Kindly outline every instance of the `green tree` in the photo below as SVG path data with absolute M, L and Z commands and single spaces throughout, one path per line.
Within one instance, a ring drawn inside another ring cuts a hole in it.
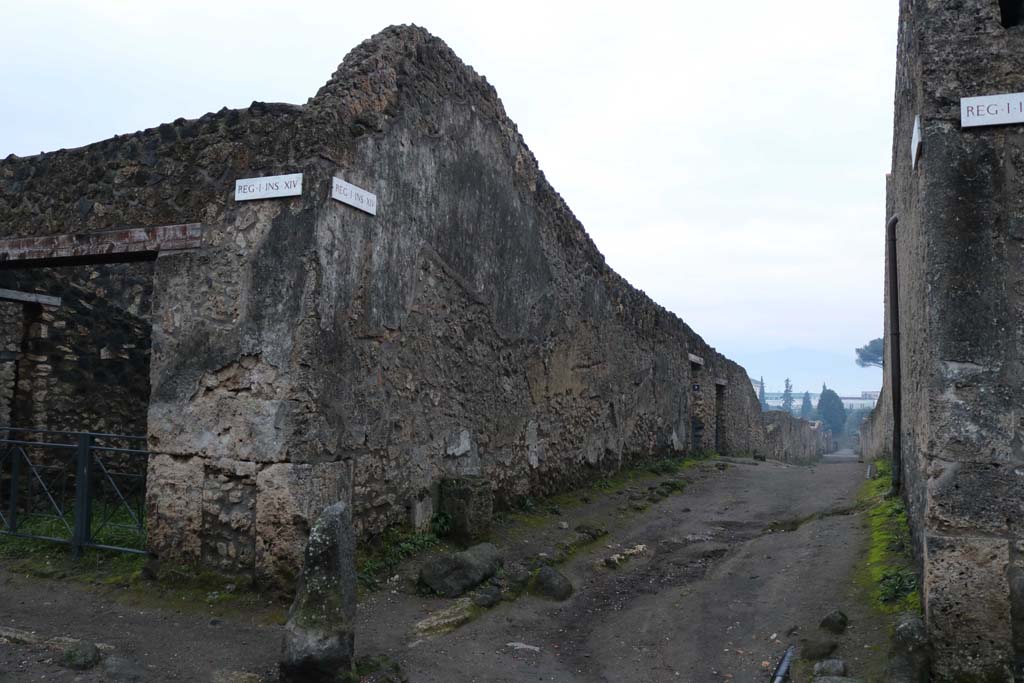
M 838 394 L 823 384 L 822 392 L 818 404 L 817 409 L 819 417 L 832 432 L 835 437 L 839 437 L 843 432 L 847 418 L 845 408 Z
M 783 410 L 792 414 L 794 406 L 794 400 L 793 396 L 792 385 L 788 377 L 785 381 L 784 391 L 782 397 L 782 408 Z
M 758 394 L 761 410 L 763 411 L 767 410 L 767 405 L 765 393 L 765 387 L 764 383 L 763 376 L 761 376 L 759 386 L 759 390 Z
M 884 347 L 882 338 L 877 338 L 870 341 L 864 346 L 856 349 L 856 364 L 861 367 L 877 367 L 882 368 L 884 363 Z
M 813 416 L 814 411 L 809 392 L 805 392 L 803 396 L 800 412 L 800 417 L 805 420 L 811 420 Z

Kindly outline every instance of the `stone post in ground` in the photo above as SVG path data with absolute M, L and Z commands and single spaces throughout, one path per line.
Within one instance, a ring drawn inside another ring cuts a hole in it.
M 282 657 L 280 663 L 280 680 L 284 683 L 335 683 L 351 672 L 354 660 L 354 629 L 357 591 L 355 557 L 355 535 L 352 528 L 350 511 L 345 504 L 339 502 L 325 509 L 314 525 L 305 548 L 304 561 L 297 592 L 285 628 Z
M 493 495 L 489 480 L 479 476 L 467 476 L 443 480 L 440 487 L 440 510 L 449 517 L 451 526 L 450 533 L 451 537 L 461 543 L 469 544 L 484 539 L 489 532 L 493 513 Z

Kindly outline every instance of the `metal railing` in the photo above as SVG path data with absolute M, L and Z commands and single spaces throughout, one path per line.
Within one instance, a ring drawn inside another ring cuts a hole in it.
M 0 534 L 67 544 L 77 558 L 86 547 L 145 554 L 145 484 L 149 453 L 145 448 L 146 437 L 89 432 L 73 432 L 5 427 L 0 427 Z

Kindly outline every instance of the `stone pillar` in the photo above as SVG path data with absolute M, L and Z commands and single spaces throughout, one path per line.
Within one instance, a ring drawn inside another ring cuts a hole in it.
M 355 624 L 357 589 L 355 555 L 356 544 L 349 508 L 340 502 L 325 509 L 314 525 L 305 548 L 303 565 L 298 588 L 285 629 L 279 679 L 283 683 L 335 683 L 352 671 L 354 660 Z

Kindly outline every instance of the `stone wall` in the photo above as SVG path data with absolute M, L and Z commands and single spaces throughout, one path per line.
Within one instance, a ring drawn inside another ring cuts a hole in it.
M 24 317 L 24 305 L 18 302 L 0 301 L 0 426 L 10 426 L 12 422 L 12 415 L 17 384 L 17 365 L 25 330 Z
M 867 460 L 874 460 L 879 458 L 888 459 L 892 457 L 892 440 L 893 422 L 891 396 L 883 386 L 883 393 L 872 412 L 866 417 L 859 430 L 859 454 Z
M 1024 175 L 1024 137 L 1020 126 L 961 128 L 959 97 L 1024 92 L 1024 31 L 1019 27 L 1003 28 L 998 1 L 916 3 L 901 1 L 892 174 L 889 185 L 888 212 L 899 216 L 897 245 L 903 386 L 902 445 L 904 490 L 921 574 L 925 615 L 935 647 L 934 681 L 1012 681 L 1024 678 L 1024 532 L 1020 524 L 1024 510 L 1024 441 L 1021 437 L 1020 405 L 1024 404 L 1024 329 L 1018 323 L 1024 310 Z M 886 394 L 866 430 L 864 441 L 868 455 L 883 455 L 891 424 L 888 380 Z M 922 149 L 915 169 L 910 156 L 915 116 L 921 116 Z
M 795 417 L 787 411 L 767 411 L 763 413 L 768 448 L 767 457 L 786 463 L 804 465 L 814 464 L 820 460 L 821 456 L 833 450 L 831 432 L 819 422 L 811 422 Z
M 768 453 L 758 401 L 743 369 L 719 354 L 677 317 L 656 304 L 610 269 L 572 212 L 546 180 L 491 86 L 425 30 L 393 26 L 354 49 L 327 84 L 304 106 L 258 103 L 69 150 L 0 162 L 0 236 L 41 236 L 137 226 L 203 223 L 204 247 L 155 259 L 149 433 L 150 449 L 148 515 L 151 549 L 162 557 L 286 583 L 296 570 L 309 525 L 328 503 L 351 499 L 355 524 L 364 536 L 398 523 L 428 524 L 440 481 L 454 477 L 483 476 L 500 505 L 524 494 L 544 495 L 621 468 L 637 459 L 670 452 Z M 287 199 L 235 202 L 232 190 L 237 178 L 303 172 L 303 195 Z M 377 194 L 378 210 L 374 217 L 328 198 L 335 175 Z
M 5 356 L 0 357 L 0 408 L 8 418 L 2 424 L 53 430 L 88 431 L 136 435 L 145 434 L 149 386 L 150 326 L 147 307 L 151 291 L 151 269 L 139 264 L 128 266 L 105 266 L 84 268 L 0 271 L 0 288 L 61 297 L 61 307 L 17 302 L 3 302 Z

